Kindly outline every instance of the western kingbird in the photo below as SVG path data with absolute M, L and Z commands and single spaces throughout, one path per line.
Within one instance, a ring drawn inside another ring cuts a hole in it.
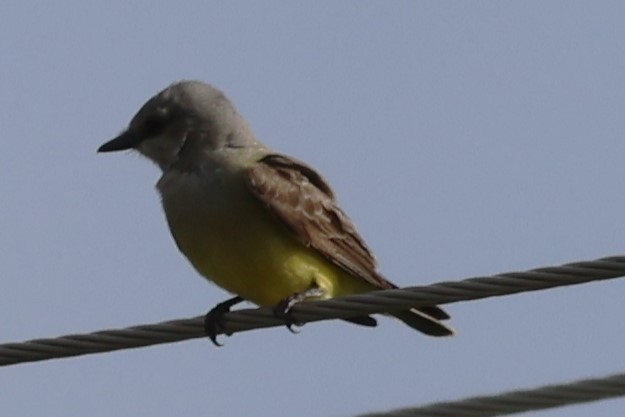
M 320 174 L 299 160 L 274 152 L 257 140 L 248 125 L 221 91 L 199 81 L 182 81 L 171 85 L 146 102 L 122 133 L 99 148 L 99 152 L 135 149 L 158 165 L 163 173 L 157 185 L 171 233 L 178 247 L 200 274 L 236 296 L 213 309 L 207 316 L 207 333 L 215 343 L 219 317 L 238 301 L 247 300 L 261 306 L 278 306 L 285 314 L 294 303 L 309 299 L 323 299 L 381 289 L 397 288 L 377 271 L 376 260 L 351 221 L 338 205 L 333 191 Z M 441 322 L 450 316 L 436 305 L 389 313 L 411 327 L 431 336 L 452 336 L 453 330 Z M 376 319 L 366 316 L 347 319 L 358 324 L 376 326 Z

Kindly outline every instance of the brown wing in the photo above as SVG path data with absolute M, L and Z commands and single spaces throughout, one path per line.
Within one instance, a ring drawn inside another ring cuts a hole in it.
M 395 286 L 376 273 L 376 259 L 357 232 L 353 223 L 338 206 L 331 188 L 318 173 L 300 161 L 278 154 L 269 154 L 248 170 L 248 183 L 251 190 L 258 199 L 267 206 L 275 217 L 290 229 L 301 242 L 315 249 L 328 259 L 353 275 L 361 278 L 380 288 L 394 288 Z
M 382 277 L 376 270 L 376 261 L 373 255 L 357 232 L 354 225 L 344 212 L 338 207 L 332 190 L 322 177 L 311 168 L 299 161 L 279 154 L 271 154 L 264 157 L 248 170 L 248 185 L 255 196 L 266 205 L 276 218 L 293 232 L 297 239 L 306 245 L 311 246 L 332 262 L 355 276 L 362 278 L 376 287 L 384 289 L 397 287 Z M 426 306 L 421 308 L 391 313 L 412 328 L 433 336 L 445 336 L 453 334 L 453 330 L 439 321 L 448 319 L 449 315 L 437 306 Z M 369 317 L 361 317 L 347 320 L 366 325 L 375 325 L 375 320 Z

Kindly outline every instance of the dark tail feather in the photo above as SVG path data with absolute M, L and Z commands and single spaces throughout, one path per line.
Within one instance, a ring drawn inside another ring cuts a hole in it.
M 437 307 L 429 307 L 427 308 L 414 309 L 396 312 L 390 314 L 403 322 L 412 328 L 430 336 L 450 336 L 454 334 L 454 330 L 442 323 L 434 317 L 425 313 L 425 311 L 433 311 L 430 309 Z M 445 319 L 449 317 L 445 312 Z M 444 313 L 444 311 L 440 309 L 437 310 Z M 443 319 L 442 315 L 436 314 Z
M 348 322 L 368 327 L 376 327 L 377 325 L 377 320 L 374 318 L 370 316 L 364 316 L 360 317 L 342 319 Z
M 439 307 L 435 306 L 427 306 L 425 307 L 419 307 L 417 310 L 435 319 L 440 320 L 445 320 L 450 319 L 450 317 L 444 310 Z
M 414 309 L 397 312 L 390 314 L 412 328 L 427 335 L 434 336 L 450 336 L 454 334 L 454 330 L 439 321 L 448 319 L 449 315 L 439 308 L 435 306 L 421 307 L 418 309 Z M 369 327 L 375 327 L 377 323 L 376 319 L 370 316 L 363 316 L 361 317 L 347 318 L 343 320 L 356 324 Z M 433 314 L 427 314 L 431 312 Z

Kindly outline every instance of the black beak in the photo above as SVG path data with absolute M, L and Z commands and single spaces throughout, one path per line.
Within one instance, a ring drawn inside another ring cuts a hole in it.
M 98 152 L 110 152 L 130 149 L 133 148 L 141 142 L 141 138 L 135 133 L 127 129 L 115 138 L 105 143 L 98 148 Z

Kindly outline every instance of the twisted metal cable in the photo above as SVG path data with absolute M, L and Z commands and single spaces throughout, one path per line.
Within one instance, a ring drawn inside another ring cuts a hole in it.
M 540 268 L 524 272 L 513 272 L 452 282 L 444 282 L 431 285 L 379 291 L 322 301 L 308 302 L 295 305 L 292 310 L 292 316 L 296 322 L 303 323 L 330 319 L 351 317 L 406 309 L 414 307 L 480 299 L 615 278 L 625 275 L 625 256 L 615 256 L 592 261 L 572 263 L 555 267 Z M 203 337 L 203 317 L 190 318 L 115 330 L 106 330 L 87 334 L 71 335 L 47 339 L 38 339 L 20 343 L 0 344 L 0 366 L 57 358 L 74 356 L 174 342 Z M 225 334 L 282 325 L 284 321 L 276 317 L 270 308 L 240 310 L 226 314 L 222 321 Z
M 442 402 L 419 407 L 400 409 L 387 412 L 363 414 L 357 417 L 489 417 L 500 416 L 559 407 L 567 405 L 579 404 L 623 396 L 625 395 L 625 373 L 601 378 L 580 380 L 571 383 L 543 386 L 535 389 L 512 391 L 496 395 L 473 397 L 451 402 Z

